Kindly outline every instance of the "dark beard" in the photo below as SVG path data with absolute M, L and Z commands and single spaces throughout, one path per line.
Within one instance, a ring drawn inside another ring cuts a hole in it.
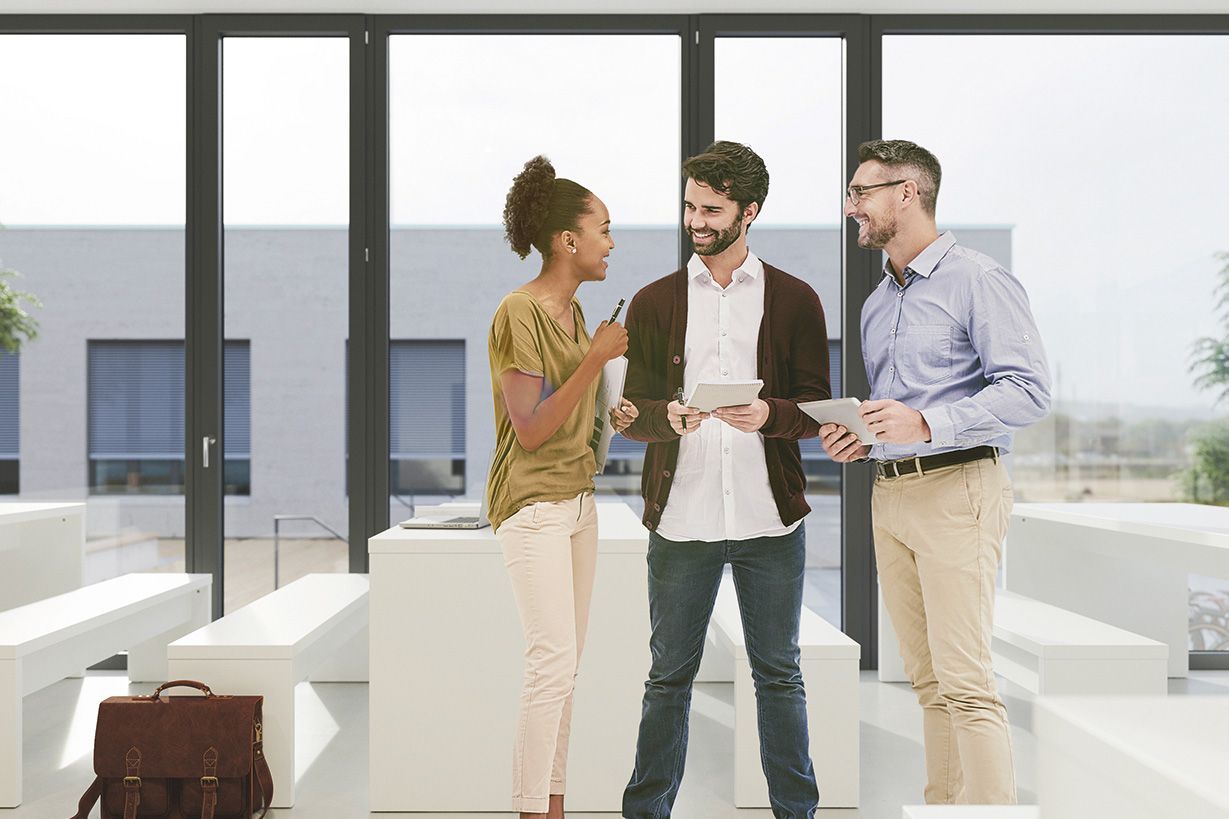
M 892 222 L 877 229 L 873 227 L 867 232 L 865 243 L 860 243 L 860 246 L 869 249 L 883 249 L 888 243 L 894 239 L 898 232 L 898 225 L 894 219 Z
M 728 228 L 717 232 L 712 243 L 704 247 L 695 246 L 693 238 L 693 247 L 697 255 L 706 256 L 715 256 L 729 248 L 740 237 L 743 218 L 741 212 L 732 225 Z

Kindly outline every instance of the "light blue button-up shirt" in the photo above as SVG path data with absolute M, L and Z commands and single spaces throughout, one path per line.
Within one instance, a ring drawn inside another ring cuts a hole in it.
M 891 460 L 986 445 L 1010 452 L 1014 432 L 1043 418 L 1050 408 L 1050 371 L 1025 290 L 1017 278 L 986 255 L 958 245 L 954 235 L 947 231 L 918 255 L 904 271 L 905 285 L 900 287 L 886 264 L 882 280 L 863 306 L 861 326 L 862 349 L 873 399 L 894 399 L 922 413 L 932 431 L 930 443 L 874 444 L 870 457 Z

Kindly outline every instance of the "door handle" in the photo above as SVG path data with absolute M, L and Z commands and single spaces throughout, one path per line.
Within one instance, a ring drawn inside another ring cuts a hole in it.
M 217 442 L 216 437 L 210 436 L 204 436 L 202 440 L 202 458 L 203 468 L 208 469 L 210 465 L 209 455 L 211 446 Z

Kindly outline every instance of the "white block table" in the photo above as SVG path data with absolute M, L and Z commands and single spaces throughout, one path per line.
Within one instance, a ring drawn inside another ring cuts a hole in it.
M 1088 819 L 1093 816 L 1117 819 L 1229 819 L 1229 791 L 1225 786 L 1229 760 L 1229 696 L 1184 696 L 1180 697 L 1078 697 L 1041 699 L 1034 717 L 1038 751 L 1038 800 L 1044 819 Z
M 861 646 L 810 609 L 802 607 L 799 633 L 800 665 L 806 689 L 809 747 L 820 795 L 820 805 L 825 808 L 858 807 L 859 801 L 860 732 L 858 687 Z M 719 647 L 733 656 L 735 695 L 735 805 L 739 807 L 769 807 L 768 791 L 761 761 L 755 693 L 733 578 L 727 574 L 722 579 L 711 622 Z
M 169 640 L 210 621 L 210 575 L 149 573 L 124 575 L 0 613 L 0 807 L 16 807 L 22 798 L 22 698 L 66 677 L 80 674 L 82 669 L 128 648 L 130 681 L 163 681 L 167 680 L 166 647 Z
M 290 807 L 295 799 L 295 686 L 304 680 L 355 681 L 366 679 L 368 606 L 368 576 L 360 574 L 309 574 L 170 644 L 167 649 L 171 677 L 202 681 L 218 694 L 263 695 L 263 742 L 275 785 L 274 807 Z
M 0 502 L 0 611 L 60 594 L 81 587 L 83 573 L 85 524 L 85 503 L 13 502 Z
M 490 527 L 476 531 L 408 530 L 395 527 L 369 539 L 371 588 L 370 807 L 371 811 L 504 812 L 511 806 L 511 761 L 523 667 L 524 640 L 502 555 Z M 569 811 L 620 811 L 622 792 L 633 765 L 644 684 L 650 666 L 646 567 L 647 531 L 624 503 L 598 503 L 598 562 L 588 635 L 575 691 L 568 772 L 567 803 Z
M 1014 508 L 1007 538 L 1005 557 L 1005 587 L 1169 645 L 1169 677 L 1186 677 L 1188 668 L 1188 591 L 1190 574 L 1229 578 L 1229 508 L 1189 504 L 1141 503 L 1075 503 L 1067 504 L 1019 504 Z

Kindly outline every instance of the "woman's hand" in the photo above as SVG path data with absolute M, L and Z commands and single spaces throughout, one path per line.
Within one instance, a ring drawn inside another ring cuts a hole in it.
M 610 416 L 615 432 L 621 433 L 630 426 L 639 415 L 638 411 L 634 404 L 625 399 L 622 399 L 620 405 L 610 409 Z
M 625 328 L 617 322 L 612 323 L 602 322 L 593 335 L 587 355 L 593 357 L 603 364 L 624 354 L 628 348 L 628 334 Z

